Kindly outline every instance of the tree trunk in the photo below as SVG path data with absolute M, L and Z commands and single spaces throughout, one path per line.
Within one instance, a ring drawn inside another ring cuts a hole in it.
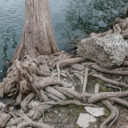
M 14 57 L 14 60 L 17 59 L 21 60 L 25 55 L 29 55 L 33 58 L 34 57 L 36 57 L 40 55 L 48 55 L 57 52 L 58 50 L 54 36 L 52 28 L 50 12 L 49 5 L 49 0 L 26 0 L 26 5 L 25 16 L 23 32 L 20 44 L 19 45 L 16 50 Z

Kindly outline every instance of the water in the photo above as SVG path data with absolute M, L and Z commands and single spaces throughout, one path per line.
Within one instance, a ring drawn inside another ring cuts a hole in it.
M 60 50 L 61 49 L 71 50 L 68 44 L 71 42 L 75 42 L 75 41 L 85 37 L 90 33 L 94 31 L 96 32 L 103 31 L 107 30 L 110 26 L 110 22 L 111 22 L 117 17 L 124 17 L 124 11 L 126 7 L 128 4 L 128 0 L 51 0 L 50 2 L 50 6 L 52 18 L 52 22 L 55 35 L 56 41 L 59 46 Z M 5 61 L 10 60 L 12 59 L 14 52 L 15 49 L 17 45 L 20 41 L 24 19 L 24 8 L 25 0 L 0 0 L 0 80 L 4 75 L 6 69 L 5 62 Z

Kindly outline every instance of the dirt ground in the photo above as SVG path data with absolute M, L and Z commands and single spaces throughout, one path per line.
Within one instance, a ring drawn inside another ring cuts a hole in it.
M 78 118 L 80 114 L 80 113 L 84 113 L 86 112 L 84 108 L 84 107 L 72 105 L 67 105 L 69 106 L 61 107 L 59 106 L 54 108 L 50 110 L 50 112 L 45 113 L 45 118 L 42 118 L 42 120 L 46 123 L 55 127 L 56 128 L 80 128 L 76 123 Z M 128 111 L 127 108 L 126 108 L 122 106 L 118 106 L 119 110 L 120 110 L 120 114 L 119 118 L 116 122 L 112 127 L 113 128 L 128 128 L 128 113 L 127 115 Z M 107 110 L 105 113 L 105 116 L 97 118 L 97 122 L 95 123 L 89 124 L 91 125 L 87 128 L 99 128 L 100 125 L 104 120 L 110 113 Z

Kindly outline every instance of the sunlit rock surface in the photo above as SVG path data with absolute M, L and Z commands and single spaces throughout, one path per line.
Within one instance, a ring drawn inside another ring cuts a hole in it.
M 80 115 L 77 121 L 77 123 L 80 127 L 85 128 L 89 126 L 89 123 L 92 123 L 97 121 L 97 119 L 90 115 L 86 113 L 80 113 Z
M 102 108 L 90 107 L 85 107 L 86 111 L 90 114 L 95 117 L 99 117 L 104 115 L 104 108 L 100 107 Z
M 90 59 L 94 61 L 102 66 L 106 67 L 110 67 L 114 65 L 121 65 L 128 52 L 128 46 L 127 42 L 123 39 L 122 35 L 118 34 L 119 33 L 115 33 L 113 34 L 109 34 L 103 37 L 92 37 L 84 39 L 78 43 L 78 47 L 77 51 L 80 56 Z

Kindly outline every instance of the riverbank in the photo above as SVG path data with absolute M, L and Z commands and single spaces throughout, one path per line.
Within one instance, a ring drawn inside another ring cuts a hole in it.
M 8 69 L 6 78 L 0 83 L 1 87 L 0 92 L 0 98 L 5 96 L 11 99 L 6 102 L 6 104 L 0 104 L 1 111 L 0 111 L 3 116 L 0 117 L 1 120 L 0 127 L 4 127 L 13 128 L 17 127 L 19 128 L 27 126 L 29 127 L 54 128 L 52 127 L 60 128 L 64 128 L 65 126 L 69 128 L 79 128 L 78 122 L 79 116 L 81 114 L 85 115 L 89 114 L 84 107 L 93 107 L 93 109 L 100 107 L 104 107 L 104 115 L 97 117 L 93 116 L 93 123 L 87 123 L 87 127 L 90 128 L 98 127 L 103 128 L 107 126 L 118 128 L 122 127 L 122 124 L 127 126 L 127 111 L 128 104 L 127 100 L 128 92 L 128 72 L 127 68 L 128 64 L 127 56 L 120 66 L 114 66 L 110 68 L 106 68 L 99 65 L 93 61 L 87 59 L 82 57 L 74 57 L 63 51 L 50 55 L 42 55 L 36 58 L 32 58 L 29 56 L 25 56 L 21 61 L 17 60 L 14 62 L 12 66 Z M 120 33 L 124 38 L 127 42 L 127 33 L 125 33 L 128 28 L 127 24 L 127 19 L 121 19 L 117 18 L 115 22 L 115 26 L 118 26 L 118 29 L 113 28 L 112 30 L 104 33 L 96 34 L 91 34 L 91 36 L 104 36 L 108 34 L 116 33 Z M 118 121 L 118 123 L 114 123 Z

